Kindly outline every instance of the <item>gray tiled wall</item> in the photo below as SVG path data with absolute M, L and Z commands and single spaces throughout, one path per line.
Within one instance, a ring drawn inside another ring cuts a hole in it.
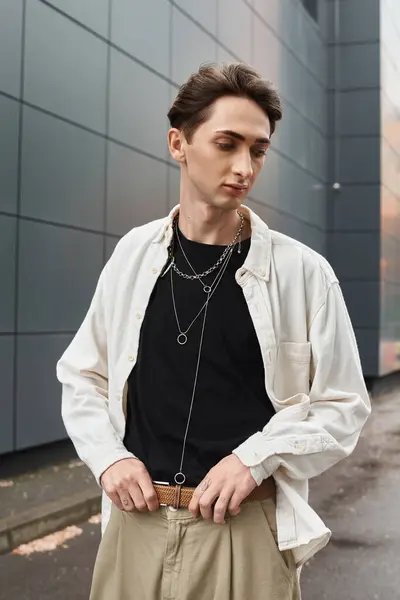
M 295 237 L 325 254 L 327 250 L 327 170 L 330 128 L 328 70 L 333 54 L 328 42 L 332 1 L 320 0 L 318 23 L 313 20 L 299 0 L 126 0 L 4 0 L 0 5 L 0 58 L 0 96 L 0 276 L 7 293 L 0 295 L 0 353 L 2 418 L 0 422 L 0 453 L 60 439 L 65 435 L 60 416 L 60 390 L 55 377 L 55 363 L 78 327 L 88 306 L 102 265 L 112 252 L 119 237 L 134 226 L 164 215 L 179 199 L 179 171 L 167 154 L 166 135 L 168 127 L 166 114 L 180 83 L 205 60 L 243 60 L 251 63 L 276 84 L 283 97 L 285 117 L 275 136 L 265 170 L 247 203 L 275 228 Z M 339 243 L 354 230 L 357 216 L 360 232 L 371 249 L 371 261 L 376 264 L 375 241 L 368 236 L 380 215 L 374 198 L 381 188 L 376 167 L 376 146 L 362 135 L 380 135 L 374 110 L 379 99 L 376 91 L 379 50 L 372 24 L 363 33 L 358 22 L 348 23 L 366 2 L 372 18 L 375 4 L 369 0 L 343 0 L 349 13 L 343 17 L 344 41 L 340 59 L 357 69 L 357 82 L 343 66 L 343 105 L 356 110 L 359 88 L 369 86 L 364 115 L 371 114 L 367 130 L 357 128 L 343 111 L 340 127 L 344 136 L 341 170 L 347 183 L 335 201 L 333 215 Z M 377 310 L 373 299 L 365 306 L 365 318 L 357 320 L 363 344 L 369 344 L 370 330 L 362 328 Z M 357 303 L 357 284 L 351 277 L 345 286 L 352 312 Z M 366 279 L 359 282 L 365 294 L 375 292 L 374 283 Z M 348 157 L 355 158 L 354 172 L 348 170 Z M 362 61 L 370 60 L 370 70 L 359 68 Z M 362 256 L 354 256 L 353 268 L 362 263 Z M 369 42 L 359 48 L 351 43 L 365 40 Z
M 330 0 L 327 5 L 329 62 L 328 94 L 329 152 L 329 193 L 328 197 L 329 249 L 328 256 L 341 282 L 355 330 L 365 375 L 374 375 L 378 373 L 379 320 L 380 300 L 379 286 L 380 274 L 380 176 L 381 164 L 380 141 L 380 24 L 378 0 L 341 0 L 337 2 Z M 341 186 L 340 191 L 333 191 L 331 185 L 336 182 Z

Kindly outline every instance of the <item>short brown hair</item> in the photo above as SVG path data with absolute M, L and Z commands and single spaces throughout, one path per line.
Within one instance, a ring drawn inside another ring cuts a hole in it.
M 282 117 L 282 104 L 278 93 L 271 82 L 262 79 L 259 73 L 248 65 L 241 63 L 220 64 L 205 64 L 201 66 L 198 72 L 192 74 L 189 78 L 180 88 L 176 98 L 168 113 L 168 117 L 171 127 L 181 130 L 189 143 L 198 126 L 205 122 L 209 118 L 212 108 L 212 104 L 218 99 L 225 96 L 233 96 L 251 99 L 262 109 L 269 119 L 272 134 L 275 130 L 276 124 Z

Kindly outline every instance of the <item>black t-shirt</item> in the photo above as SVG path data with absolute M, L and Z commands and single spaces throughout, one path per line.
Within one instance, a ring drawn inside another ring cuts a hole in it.
M 251 435 L 265 426 L 275 412 L 265 390 L 262 356 L 254 328 L 242 290 L 235 280 L 235 273 L 242 265 L 251 245 L 249 239 L 242 242 L 241 254 L 235 250 L 217 289 L 209 301 L 196 391 L 188 434 L 182 472 L 186 475 L 185 485 L 197 486 L 211 468 Z M 170 270 L 156 282 L 142 325 L 137 362 L 129 377 L 126 433 L 124 439 L 125 447 L 145 463 L 153 480 L 165 481 L 173 484 L 174 476 L 179 470 L 183 443 L 191 401 L 203 318 L 203 314 L 196 320 L 187 335 L 188 339 L 184 346 L 177 343 L 178 330 L 172 301 Z M 185 331 L 204 303 L 206 296 L 199 281 L 184 280 L 173 272 L 173 283 L 180 328 Z M 223 246 L 207 245 L 187 240 L 181 232 L 180 237 L 184 251 L 197 272 L 201 273 L 215 263 L 224 250 Z M 185 273 L 192 274 L 177 243 L 175 250 L 176 265 Z M 203 279 L 210 286 L 219 270 Z

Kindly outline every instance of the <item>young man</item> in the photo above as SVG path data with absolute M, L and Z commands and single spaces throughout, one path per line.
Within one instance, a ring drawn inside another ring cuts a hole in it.
M 246 65 L 204 66 L 182 86 L 170 112 L 169 150 L 181 169 L 180 203 L 167 218 L 133 229 L 122 239 L 102 272 L 90 309 L 74 340 L 58 363 L 58 377 L 63 385 L 63 421 L 80 457 L 90 467 L 103 490 L 103 536 L 94 571 L 91 600 L 273 600 L 294 600 L 300 597 L 297 569 L 329 540 L 330 532 L 308 504 L 308 481 L 351 453 L 371 409 L 353 332 L 336 276 L 324 258 L 300 243 L 273 231 L 243 204 L 264 164 L 275 126 L 282 116 L 280 99 L 272 86 Z

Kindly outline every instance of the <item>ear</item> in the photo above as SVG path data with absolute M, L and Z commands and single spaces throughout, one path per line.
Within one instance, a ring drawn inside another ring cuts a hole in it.
M 175 160 L 180 163 L 185 163 L 186 161 L 185 153 L 184 148 L 184 137 L 183 133 L 179 130 L 175 128 L 171 128 L 168 132 L 168 145 L 171 156 Z

